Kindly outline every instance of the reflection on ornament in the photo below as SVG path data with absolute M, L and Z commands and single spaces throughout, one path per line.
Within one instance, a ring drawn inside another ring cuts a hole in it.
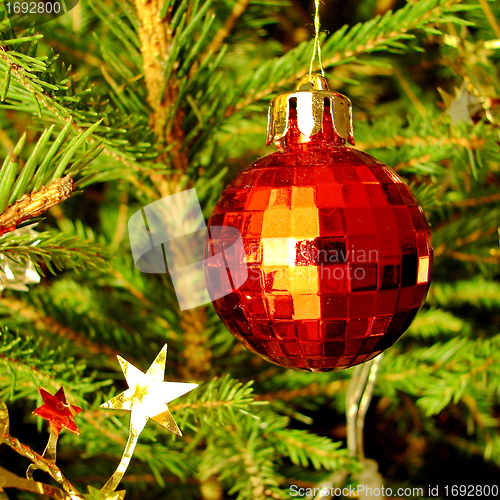
M 430 283 L 433 253 L 429 228 L 423 211 L 411 191 L 395 172 L 371 156 L 346 146 L 347 142 L 354 145 L 350 101 L 344 96 L 328 90 L 326 80 L 314 74 L 311 83 L 306 76 L 294 92 L 277 96 L 270 105 L 267 143 L 276 143 L 279 151 L 258 160 L 232 182 L 221 196 L 209 220 L 205 256 L 224 253 L 227 263 L 232 257 L 225 254 L 233 236 L 223 233 L 224 226 L 239 229 L 243 239 L 248 277 L 243 286 L 221 293 L 221 286 L 228 274 L 226 267 L 214 264 L 225 260 L 204 260 L 207 285 L 215 309 L 228 329 L 248 348 L 269 361 L 286 367 L 317 372 L 345 369 L 373 358 L 389 347 L 406 331 L 422 304 Z M 211 227 L 222 229 L 215 234 Z
M 0 253 L 0 292 L 6 289 L 11 289 L 19 291 L 28 291 L 27 285 L 40 283 L 40 278 L 33 264 L 30 260 L 18 262 L 15 262 L 4 255 Z M 37 224 L 32 224 L 8 233 L 11 236 L 15 235 L 20 236 L 29 235 L 34 238 L 39 233 L 32 228 Z M 31 246 L 35 246 L 40 241 L 35 241 Z

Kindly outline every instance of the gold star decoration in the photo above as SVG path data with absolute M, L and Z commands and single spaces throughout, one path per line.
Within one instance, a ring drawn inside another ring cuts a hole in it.
M 167 354 L 167 345 L 166 343 L 145 374 L 121 356 L 117 356 L 128 385 L 129 389 L 102 404 L 100 408 L 131 411 L 131 426 L 142 429 L 148 419 L 152 419 L 169 430 L 181 436 L 182 434 L 168 408 L 167 404 L 179 397 L 196 388 L 199 384 L 175 382 L 165 382 L 164 377 Z
M 101 408 L 131 411 L 129 435 L 122 458 L 115 472 L 100 491 L 107 494 L 114 492 L 124 475 L 129 465 L 140 434 L 144 428 L 148 419 L 152 419 L 173 432 L 181 436 L 181 433 L 166 404 L 196 388 L 199 384 L 165 382 L 164 377 L 167 354 L 167 345 L 166 343 L 145 374 L 122 357 L 117 356 L 128 385 L 129 389 L 102 404 Z

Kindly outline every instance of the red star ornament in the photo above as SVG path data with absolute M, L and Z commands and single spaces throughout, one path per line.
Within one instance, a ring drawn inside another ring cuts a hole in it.
M 52 395 L 41 387 L 38 387 L 44 404 L 38 408 L 33 413 L 36 415 L 48 420 L 50 424 L 51 431 L 57 436 L 58 436 L 62 428 L 65 428 L 77 435 L 81 434 L 80 433 L 74 421 L 75 416 L 83 410 L 76 406 L 67 403 L 63 387 L 58 390 L 55 395 Z

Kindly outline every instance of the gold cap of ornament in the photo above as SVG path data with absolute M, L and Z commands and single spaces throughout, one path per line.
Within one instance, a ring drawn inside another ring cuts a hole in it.
M 298 83 L 295 92 L 282 93 L 276 96 L 269 104 L 267 138 L 266 144 L 277 143 L 287 134 L 289 126 L 290 104 L 291 99 L 296 99 L 297 123 L 300 132 L 310 138 L 322 130 L 325 108 L 325 99 L 329 99 L 329 111 L 331 115 L 333 127 L 336 134 L 341 138 L 353 145 L 354 141 L 352 122 L 352 105 L 350 99 L 339 93 L 330 91 L 327 80 L 319 74 L 305 75 Z

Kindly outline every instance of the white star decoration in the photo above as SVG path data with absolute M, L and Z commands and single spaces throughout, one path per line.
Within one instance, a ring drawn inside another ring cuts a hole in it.
M 117 356 L 128 385 L 129 389 L 102 404 L 101 408 L 131 411 L 131 427 L 141 431 L 148 419 L 153 419 L 161 425 L 181 436 L 182 434 L 168 408 L 167 404 L 196 388 L 199 384 L 175 382 L 165 382 L 164 377 L 167 354 L 167 345 L 166 343 L 145 374 L 122 357 Z
M 179 397 L 196 388 L 199 384 L 187 383 L 164 382 L 164 377 L 167 354 L 167 345 L 166 343 L 146 373 L 142 372 L 122 357 L 117 356 L 128 384 L 129 389 L 102 404 L 101 408 L 131 411 L 129 436 L 120 462 L 115 472 L 100 491 L 106 494 L 114 492 L 124 475 L 130 463 L 136 445 L 140 435 L 146 424 L 148 419 L 152 419 L 173 432 L 181 436 L 182 434 L 168 408 L 167 404 Z

